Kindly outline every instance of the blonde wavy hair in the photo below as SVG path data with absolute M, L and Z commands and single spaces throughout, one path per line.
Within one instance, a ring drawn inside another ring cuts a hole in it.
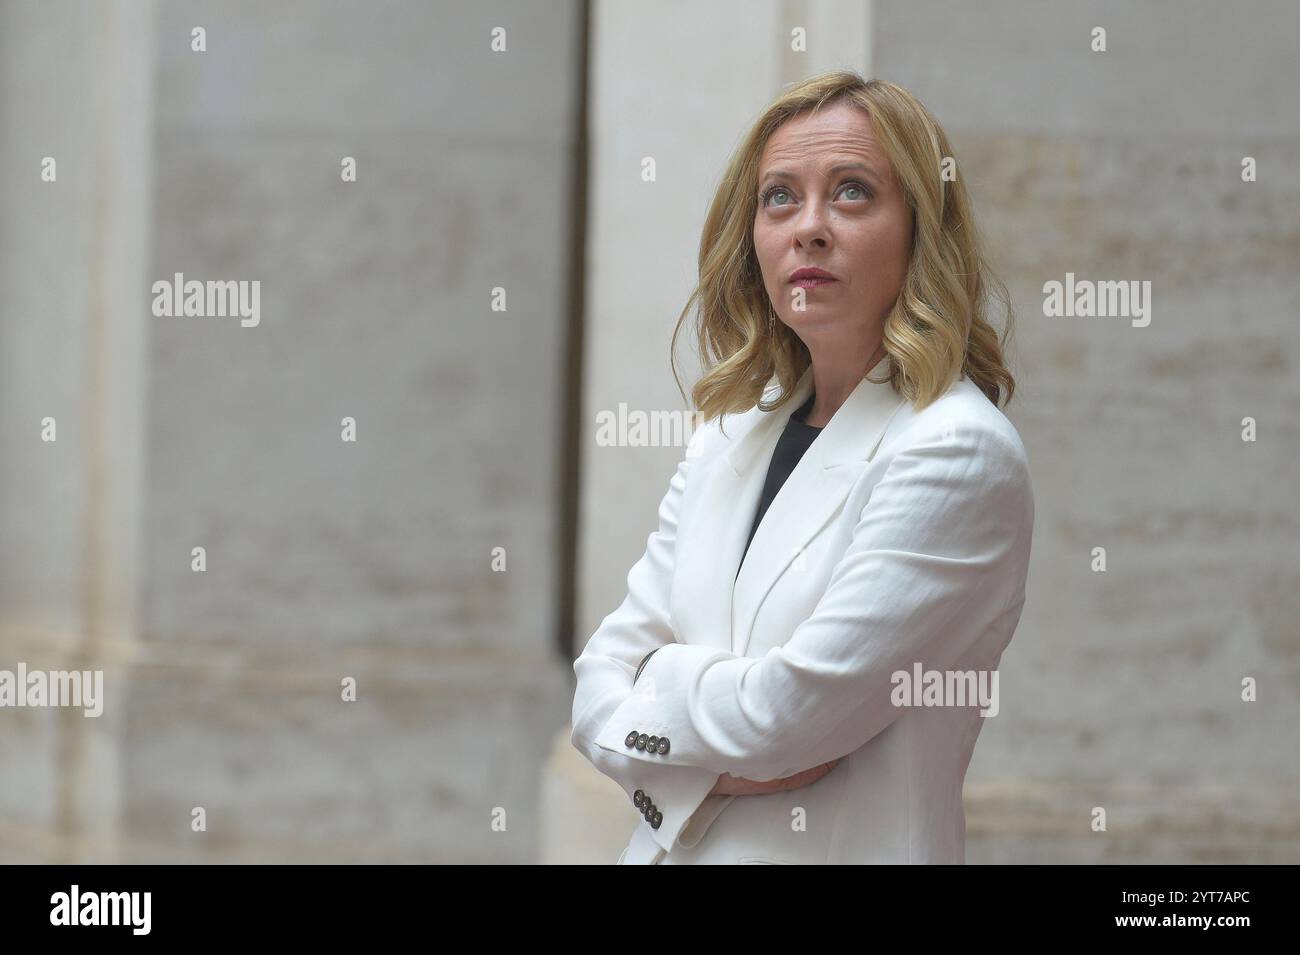
M 834 71 L 797 83 L 765 110 L 733 155 L 704 222 L 699 252 L 699 280 L 677 321 L 672 338 L 670 362 L 681 391 L 675 360 L 677 338 L 692 307 L 698 305 L 697 344 L 703 374 L 692 390 L 693 404 L 704 421 L 757 406 L 766 412 L 786 402 L 812 358 L 805 344 L 777 316 L 765 288 L 752 237 L 760 157 L 771 135 L 789 118 L 843 100 L 860 106 L 871 118 L 876 136 L 894 168 L 914 217 L 913 242 L 907 274 L 899 296 L 884 325 L 884 349 L 893 362 L 889 385 L 920 409 L 937 399 L 962 372 L 996 405 L 1012 398 L 1015 382 L 1002 360 L 1014 318 L 1007 288 L 989 268 L 961 176 L 945 182 L 940 171 L 944 159 L 955 155 L 946 135 L 929 111 L 903 87 L 848 71 Z M 1007 324 L 1002 342 L 986 318 L 985 290 L 1004 304 Z M 763 406 L 764 389 L 775 374 L 780 386 L 772 401 Z

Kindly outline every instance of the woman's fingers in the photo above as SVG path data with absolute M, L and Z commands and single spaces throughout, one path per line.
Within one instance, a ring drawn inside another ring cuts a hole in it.
M 830 772 L 840 762 L 838 758 L 788 777 L 766 781 L 756 781 L 723 773 L 713 791 L 714 794 L 741 795 L 753 795 L 787 791 L 803 787 L 816 781 Z
M 828 774 L 839 760 L 833 760 L 781 780 L 785 785 L 782 789 L 789 790 L 800 788 L 818 780 Z

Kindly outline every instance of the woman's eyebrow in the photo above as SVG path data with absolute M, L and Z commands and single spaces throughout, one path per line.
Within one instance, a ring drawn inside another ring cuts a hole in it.
M 832 174 L 848 170 L 858 170 L 879 183 L 880 179 L 879 174 L 871 168 L 860 162 L 844 162 L 835 165 L 828 171 Z M 762 182 L 775 178 L 794 179 L 794 174 L 786 169 L 769 170 L 762 178 Z

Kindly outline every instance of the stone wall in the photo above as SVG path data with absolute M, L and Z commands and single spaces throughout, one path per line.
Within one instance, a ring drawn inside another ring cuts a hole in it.
M 5 279 L 4 355 L 20 378 L 5 377 L 4 592 L 4 660 L 23 637 L 45 657 L 63 634 L 87 661 L 103 662 L 106 640 L 130 648 L 129 661 L 106 674 L 106 714 L 97 721 L 52 710 L 4 713 L 5 776 L 0 851 L 7 860 L 156 861 L 532 861 L 539 852 L 537 782 L 550 733 L 567 718 L 570 680 L 556 627 L 564 564 L 565 355 L 569 346 L 568 272 L 572 269 L 582 14 L 580 5 L 409 3 L 72 3 L 4 6 Z M 260 282 L 260 319 L 152 316 L 150 284 L 181 272 L 187 279 Z M 137 596 L 139 616 L 96 639 L 104 598 Z M 58 450 L 36 442 L 41 415 L 60 414 Z M 35 186 L 44 153 L 60 156 L 58 188 Z M 116 233 L 147 228 L 151 238 L 126 261 Z M 129 412 L 101 403 L 119 379 L 135 390 Z M 114 546 L 117 515 L 140 540 L 135 552 Z M 134 154 L 105 169 L 107 160 L 128 135 Z M 493 27 L 505 28 L 505 52 L 491 50 Z M 206 52 L 191 49 L 193 28 L 206 30 Z M 344 157 L 356 159 L 356 182 L 341 178 Z M 194 808 L 206 811 L 206 832 L 191 831 Z M 342 701 L 343 679 L 356 680 L 356 702 Z M 194 572 L 192 548 L 205 548 L 206 571 Z M 343 441 L 343 418 L 356 419 L 356 441 Z M 113 747 L 100 752 L 86 741 L 108 733 Z M 131 15 L 132 25 L 110 31 L 104 21 Z M 81 801 L 106 821 L 80 818 Z M 137 365 L 107 364 L 123 350 Z
M 982 735 L 967 778 L 968 857 L 971 862 L 1294 862 L 1300 858 L 1300 816 L 1294 796 L 1300 759 L 1300 557 L 1291 487 L 1300 439 L 1300 337 L 1299 333 L 1300 189 L 1293 171 L 1300 133 L 1291 93 L 1300 77 L 1289 39 L 1300 30 L 1300 9 L 1280 3 L 961 4 L 876 2 L 876 74 L 912 89 L 945 125 L 1018 311 L 1012 369 L 1019 383 L 1008 412 L 1029 451 L 1037 508 L 1028 595 L 1022 621 L 1001 666 L 1002 714 Z M 1043 285 L 1069 272 L 1081 279 L 1151 281 L 1151 321 L 1143 328 L 1124 318 L 1045 317 Z M 1090 812 L 1107 809 L 1108 832 L 1092 832 Z M 1258 702 L 1240 701 L 1245 677 L 1258 681 Z M 1241 160 L 1256 158 L 1258 181 L 1243 183 Z M 1245 417 L 1258 420 L 1258 441 L 1241 440 Z M 1093 28 L 1106 30 L 1106 52 L 1092 52 Z M 1095 547 L 1106 548 L 1107 571 L 1092 571 Z

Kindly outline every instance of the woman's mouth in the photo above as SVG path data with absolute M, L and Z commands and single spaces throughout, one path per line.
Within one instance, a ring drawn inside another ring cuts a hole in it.
M 807 289 L 816 287 L 836 281 L 835 277 L 825 270 L 814 267 L 801 267 L 791 273 L 789 281 L 794 286 Z

